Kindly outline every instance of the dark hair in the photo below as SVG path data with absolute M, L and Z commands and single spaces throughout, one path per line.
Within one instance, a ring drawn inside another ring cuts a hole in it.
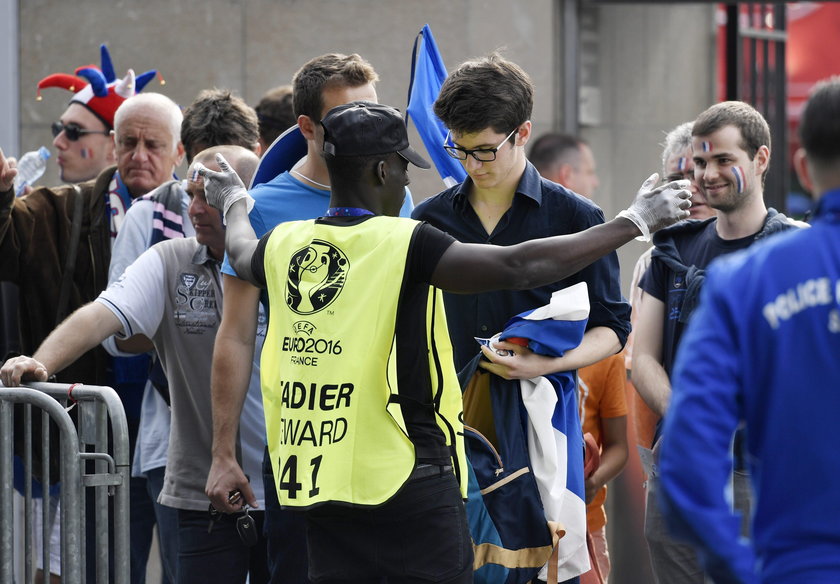
M 335 156 L 325 153 L 324 158 L 327 169 L 330 177 L 330 181 L 334 188 L 337 185 L 357 184 L 361 182 L 367 183 L 367 180 L 363 180 L 366 174 L 373 172 L 373 166 L 381 160 L 391 160 L 393 156 L 400 157 L 395 153 L 389 153 L 377 155 L 349 156 Z
M 586 143 L 582 140 L 572 135 L 561 133 L 545 133 L 534 141 L 527 157 L 541 174 L 550 170 L 554 165 L 568 163 L 573 166 L 577 166 L 581 152 L 581 145 Z
M 754 159 L 759 148 L 763 145 L 771 148 L 771 139 L 769 126 L 763 116 L 749 104 L 738 101 L 728 101 L 714 105 L 706 110 L 695 120 L 691 136 L 707 136 L 726 126 L 733 126 L 740 130 L 742 142 L 739 146 L 748 153 L 750 160 Z
M 729 101 L 716 104 L 706 110 L 695 120 L 691 136 L 707 136 L 727 126 L 733 126 L 740 131 L 742 138 L 739 147 L 746 151 L 750 160 L 754 159 L 758 149 L 762 146 L 771 147 L 771 137 L 769 127 L 764 117 L 755 109 L 747 103 L 738 101 Z M 769 164 L 762 175 L 762 185 L 764 182 Z
M 488 56 L 463 63 L 445 80 L 434 106 L 434 112 L 449 129 L 460 134 L 478 133 L 489 127 L 498 133 L 507 134 L 530 118 L 533 106 L 534 86 L 528 74 L 514 63 L 505 59 L 498 53 L 494 52 Z
M 820 82 L 814 87 L 801 115 L 799 133 L 802 146 L 805 150 L 809 163 L 818 170 L 822 170 L 836 166 L 840 158 L 840 77 L 834 76 Z
M 255 108 L 259 124 L 259 132 L 262 142 L 267 145 L 272 144 L 276 138 L 286 130 L 296 124 L 296 118 L 293 111 L 293 99 L 292 88 L 289 84 L 271 89 L 264 94 Z
M 229 90 L 215 89 L 208 89 L 200 92 L 196 98 L 184 111 L 184 117 L 181 127 L 181 140 L 185 148 L 188 163 L 199 150 L 220 145 L 236 145 L 251 149 L 258 143 L 259 136 L 257 115 L 254 110 L 240 98 L 232 94 Z
M 370 63 L 357 54 L 346 55 L 335 53 L 331 53 L 314 58 L 302 66 L 295 74 L 292 81 L 293 89 L 293 107 L 295 118 L 305 114 L 316 124 L 320 122 L 324 106 L 322 93 L 328 87 L 358 87 L 369 83 L 373 84 L 378 80 L 378 76 Z

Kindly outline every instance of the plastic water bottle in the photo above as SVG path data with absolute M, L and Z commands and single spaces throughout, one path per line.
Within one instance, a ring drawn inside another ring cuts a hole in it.
M 15 191 L 17 196 L 21 196 L 24 192 L 25 187 L 30 186 L 42 176 L 46 169 L 47 161 L 51 155 L 49 151 L 46 147 L 42 146 L 36 151 L 31 151 L 24 154 L 17 163 L 18 173 L 15 178 L 14 185 Z

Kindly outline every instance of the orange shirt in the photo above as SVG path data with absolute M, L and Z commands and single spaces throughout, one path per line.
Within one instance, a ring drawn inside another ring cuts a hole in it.
M 602 447 L 602 419 L 627 416 L 627 409 L 625 395 L 625 387 L 626 373 L 623 354 L 619 353 L 594 364 L 578 370 L 580 399 L 579 400 L 580 413 L 583 431 L 591 433 L 598 445 Z M 591 532 L 606 525 L 606 516 L 603 506 L 606 496 L 606 485 L 597 493 L 592 502 L 587 505 L 587 522 Z

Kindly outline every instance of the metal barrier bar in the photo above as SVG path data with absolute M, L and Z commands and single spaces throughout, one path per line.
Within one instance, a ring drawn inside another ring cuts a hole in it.
M 26 542 L 31 541 L 33 531 L 32 502 L 32 481 L 26 481 L 25 486 L 24 530 L 24 535 Z M 24 456 L 25 472 L 28 476 L 31 472 L 30 466 L 32 458 L 32 440 L 31 433 L 27 432 L 25 436 Z M 34 569 L 31 554 L 26 554 L 24 571 L 25 582 L 31 582 L 34 575 Z M 26 403 L 24 406 L 24 423 L 26 427 L 31 427 L 32 413 L 31 403 Z
M 12 436 L 11 432 L 12 418 L 12 403 L 4 400 L 0 400 L 0 514 L 4 519 L 0 524 L 0 582 L 13 582 L 13 527 L 12 482 L 13 478 L 12 469 Z
M 2 544 L 0 548 L 0 567 L 4 582 L 13 582 L 12 501 L 12 403 L 31 404 L 47 412 L 52 420 L 57 424 L 61 438 L 62 485 L 60 498 L 62 507 L 62 581 L 67 584 L 82 584 L 82 575 L 79 554 L 81 545 L 79 505 L 81 498 L 81 477 L 78 472 L 80 460 L 78 456 L 76 430 L 68 414 L 56 400 L 35 389 L 20 387 L 16 388 L 0 388 L 0 410 L 2 414 L 0 428 L 0 465 L 3 477 L 0 487 L 0 506 L 6 519 L 0 525 Z
M 96 526 L 97 573 L 99 582 L 107 584 L 109 549 L 108 526 L 105 522 L 97 521 Z M 99 402 L 96 402 L 94 410 L 96 445 L 107 444 L 107 424 L 106 413 Z M 107 513 L 108 497 L 108 490 L 102 485 L 94 487 L 95 498 L 96 516 L 100 517 L 102 513 Z M 94 466 L 96 471 L 93 477 L 102 477 L 109 471 L 108 465 L 103 463 L 101 457 L 95 456 Z M 86 486 L 92 477 L 85 475 L 84 479 Z M 119 482 L 128 486 L 128 479 Z
M 31 382 L 27 387 L 5 388 L 0 383 L 0 517 L 12 518 L 12 403 L 31 404 L 42 409 L 42 453 L 41 476 L 45 478 L 43 507 L 45 516 L 50 513 L 49 478 L 49 431 L 47 421 L 51 418 L 59 427 L 61 458 L 61 546 L 62 582 L 73 584 L 84 581 L 85 549 L 82 536 L 86 511 L 95 513 L 96 569 L 98 583 L 109 583 L 109 538 L 108 509 L 109 495 L 113 496 L 114 567 L 113 572 L 115 584 L 128 584 L 130 576 L 129 537 L 129 456 L 128 429 L 121 400 L 111 387 Z M 0 582 L 13 582 L 12 521 L 4 519 L 0 523 Z M 31 505 L 31 414 L 26 416 L 27 434 L 24 454 L 27 480 L 26 504 Z M 45 575 L 49 573 L 49 527 L 45 518 L 42 522 L 43 566 Z M 79 408 L 77 430 L 64 407 L 71 401 Z M 85 510 L 84 487 L 94 488 L 94 510 Z M 31 554 L 26 553 L 25 582 L 29 582 L 33 571 Z M 25 535 L 28 543 L 31 532 L 31 514 L 27 512 Z M 89 474 L 86 467 L 91 460 L 95 471 Z M 111 429 L 111 446 L 109 455 L 109 424 Z M 86 451 L 91 444 L 96 452 Z
M 44 478 L 43 483 L 49 486 L 49 458 L 50 454 L 49 435 L 49 415 L 47 411 L 41 410 L 41 443 L 42 447 L 41 468 L 41 476 Z M 49 574 L 51 571 L 51 559 L 50 548 L 46 545 L 42 545 L 42 563 L 44 574 Z M 42 521 L 42 542 L 50 541 L 51 533 L 51 521 Z M 50 488 L 45 488 L 42 493 L 43 499 L 43 509 L 52 511 Z

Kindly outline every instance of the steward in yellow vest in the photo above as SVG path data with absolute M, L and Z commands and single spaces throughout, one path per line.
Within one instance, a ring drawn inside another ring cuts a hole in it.
M 284 223 L 273 230 L 255 257 L 261 257 L 272 311 L 261 364 L 261 374 L 268 443 L 281 505 L 302 508 L 327 501 L 376 506 L 390 499 L 408 479 L 417 462 L 452 466 L 466 495 L 461 394 L 455 373 L 440 291 L 420 282 L 406 261 L 417 221 L 366 215 L 348 223 L 346 217 Z
M 329 215 L 318 220 L 281 225 L 258 241 L 248 219 L 248 191 L 223 159 L 219 158 L 220 173 L 201 168 L 208 202 L 223 210 L 227 221 L 226 250 L 239 276 L 268 290 L 272 310 L 262 364 L 267 430 L 282 504 L 306 509 L 310 580 L 321 582 L 395 582 L 465 584 L 472 582 L 472 548 L 458 478 L 463 478 L 460 425 L 452 419 L 461 409 L 453 400 L 456 385 L 438 289 L 459 293 L 532 288 L 565 278 L 639 235 L 670 225 L 688 215 L 689 192 L 678 182 L 652 188 L 658 175 L 646 181 L 630 208 L 614 220 L 571 235 L 544 238 L 509 246 L 463 244 L 427 224 L 396 218 L 403 200 L 409 162 L 426 169 L 430 165 L 410 147 L 405 124 L 397 109 L 368 102 L 354 102 L 333 108 L 323 120 L 325 158 L 332 187 Z M 214 492 L 210 499 L 217 509 L 230 513 L 254 501 L 246 480 L 237 476 L 227 484 L 242 497 Z

